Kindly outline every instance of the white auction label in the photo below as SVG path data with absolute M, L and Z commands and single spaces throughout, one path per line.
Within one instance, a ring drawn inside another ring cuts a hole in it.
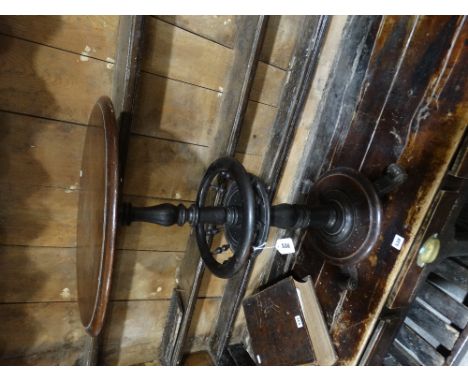
M 392 242 L 391 246 L 398 250 L 401 250 L 402 247 L 404 242 L 404 238 L 397 234 L 396 234 Z
M 300 315 L 297 315 L 293 318 L 295 318 L 297 328 L 301 328 L 303 327 L 303 323 L 301 318 Z
M 295 250 L 293 242 L 291 238 L 284 238 L 282 239 L 278 239 L 276 243 L 275 247 L 280 253 L 281 254 L 291 254 L 295 252 Z

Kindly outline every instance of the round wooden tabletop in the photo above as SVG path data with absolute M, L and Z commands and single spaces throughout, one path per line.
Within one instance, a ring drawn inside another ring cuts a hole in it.
M 90 116 L 85 141 L 80 178 L 79 205 L 77 231 L 77 280 L 79 307 L 82 324 L 89 335 L 96 336 L 100 333 L 103 325 L 109 297 L 113 263 L 117 222 L 118 179 L 118 136 L 116 120 L 111 100 L 107 97 L 101 97 L 95 105 Z

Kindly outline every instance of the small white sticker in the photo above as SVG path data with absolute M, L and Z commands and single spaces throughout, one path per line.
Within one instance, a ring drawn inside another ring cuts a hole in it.
M 284 238 L 282 239 L 278 239 L 276 243 L 275 247 L 281 255 L 282 254 L 291 254 L 295 252 L 295 250 L 293 242 L 291 238 Z
M 258 364 L 261 364 L 261 359 L 260 355 L 257 354 L 256 356 Z
M 398 250 L 401 250 L 402 247 L 404 242 L 404 238 L 396 234 L 392 242 L 391 246 Z
M 300 315 L 297 315 L 293 318 L 295 318 L 296 324 L 298 328 L 302 328 L 303 327 L 303 323 Z

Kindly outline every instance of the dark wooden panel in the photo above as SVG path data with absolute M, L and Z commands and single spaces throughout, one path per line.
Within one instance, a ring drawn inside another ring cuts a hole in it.
M 403 324 L 397 337 L 397 341 L 401 343 L 405 347 L 411 351 L 422 365 L 433 366 L 439 366 L 443 365 L 445 361 L 444 357 L 440 354 L 416 333 L 412 329 Z
M 421 363 L 416 360 L 402 345 L 398 343 L 393 343 L 395 344 L 392 344 L 389 350 L 389 354 L 393 356 L 397 361 L 399 363 L 403 366 L 421 366 Z
M 2 16 L 0 19 L 0 33 L 21 38 L 42 44 L 70 51 L 87 56 L 98 58 L 113 63 L 115 58 L 115 54 L 116 34 L 119 21 L 119 16 L 94 16 L 59 15 L 55 16 Z
M 425 301 L 444 316 L 460 328 L 464 328 L 468 322 L 468 308 L 453 299 L 437 288 L 428 283 L 425 283 L 419 292 L 418 297 Z
M 76 189 L 79 183 L 80 166 L 85 133 L 85 128 L 81 126 L 4 112 L 0 112 L 0 182 L 35 185 Z M 73 145 L 68 144 L 73 141 Z
M 146 49 L 143 58 L 142 67 L 144 71 L 156 74 L 164 77 L 181 81 L 220 92 L 224 91 L 225 81 L 233 62 L 233 50 L 154 18 L 148 18 L 146 25 L 145 39 Z M 282 87 L 282 83 L 286 75 L 285 71 L 264 63 L 260 62 L 257 69 L 250 99 L 256 101 L 275 106 L 278 100 Z
M 392 353 L 388 353 L 390 354 L 387 354 L 383 362 L 383 365 L 386 366 L 402 366 L 402 365 L 395 357 Z
M 433 272 L 442 277 L 448 281 L 455 284 L 463 289 L 468 290 L 468 269 L 460 265 L 456 262 L 450 259 L 440 262 L 433 270 Z
M 135 222 L 128 226 L 124 226 L 120 227 L 117 237 L 117 249 L 164 251 L 172 251 L 179 252 L 185 250 L 187 243 L 187 239 L 190 232 L 190 226 L 185 226 L 181 227 L 177 226 L 166 227 L 153 224 L 139 222 Z M 124 196 L 123 199 L 125 202 L 129 202 L 136 206 L 147 206 L 169 202 L 174 203 L 172 200 L 143 197 Z M 183 202 L 187 206 L 190 204 Z
M 451 326 L 438 318 L 426 309 L 420 304 L 416 302 L 409 311 L 407 317 L 410 319 L 442 345 L 449 350 L 453 347 L 459 335 L 459 332 Z
M 330 163 L 325 161 L 324 168 L 341 165 L 358 167 L 372 179 L 381 174 L 391 162 L 396 160 L 409 172 L 408 180 L 401 188 L 384 199 L 383 235 L 368 259 L 358 264 L 359 283 L 358 288 L 351 292 L 343 292 L 337 286 L 341 276 L 337 268 L 312 259 L 312 252 L 307 260 L 312 263 L 306 270 L 316 278 L 317 291 L 326 316 L 329 321 L 341 363 L 355 363 L 362 352 L 384 303 L 427 211 L 448 168 L 466 128 L 467 87 L 465 62 L 468 54 L 464 46 L 468 30 L 462 17 L 421 17 L 413 20 L 404 18 L 385 18 L 375 42 L 367 75 L 374 74 L 365 81 L 358 109 L 349 128 L 345 126 L 336 135 L 341 147 L 332 152 Z M 396 233 L 405 238 L 405 244 L 399 252 L 390 245 Z M 379 71 L 387 78 L 385 83 L 374 81 Z M 307 253 L 307 237 L 304 243 L 304 252 Z M 402 141 L 392 134 L 393 128 Z M 383 65 L 376 65 L 380 56 Z

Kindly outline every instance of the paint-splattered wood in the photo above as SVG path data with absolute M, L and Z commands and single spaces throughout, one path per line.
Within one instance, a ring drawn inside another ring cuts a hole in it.
M 433 270 L 434 273 L 442 277 L 446 280 L 450 282 L 455 284 L 465 290 L 468 290 L 468 269 L 460 265 L 456 261 L 449 259 L 447 259 L 436 266 Z
M 75 248 L 34 247 L 28 246 L 0 246 L 0 303 L 38 302 L 69 301 L 76 301 L 76 273 Z
M 237 16 L 229 15 L 189 16 L 190 15 L 174 15 L 170 16 L 158 16 L 156 17 L 168 23 L 172 24 L 225 46 L 231 48 L 233 47 L 237 30 L 236 21 Z
M 405 168 L 409 175 L 408 181 L 384 200 L 384 216 L 381 238 L 369 258 L 358 265 L 359 281 L 358 289 L 351 292 L 340 291 L 338 287 L 339 273 L 336 268 L 313 257 L 306 238 L 303 248 L 304 257 L 298 264 L 297 271 L 312 274 L 316 282 L 317 292 L 329 324 L 334 342 L 342 364 L 353 364 L 358 361 L 405 257 L 439 186 L 466 128 L 467 123 L 467 81 L 466 68 L 467 52 L 463 46 L 468 34 L 468 29 L 462 17 L 445 17 L 399 18 L 385 17 L 376 39 L 358 108 L 350 126 L 343 126 L 336 134 L 337 140 L 329 156 L 328 166 L 354 166 L 372 179 L 381 174 L 390 163 L 396 161 Z M 401 252 L 390 246 L 396 233 L 406 238 Z
M 92 107 L 98 98 L 104 94 L 110 94 L 113 71 L 112 67 L 108 68 L 106 63 L 95 59 L 10 37 L 0 36 L 0 109 L 49 118 L 86 124 Z
M 2 326 L 0 334 L 0 365 L 70 365 L 79 364 L 87 336 L 83 330 L 79 316 L 78 303 L 41 303 L 19 304 L 0 304 L 0 319 Z
M 21 245 L 67 247 L 74 247 L 76 243 L 76 223 L 78 196 L 76 191 L 68 188 L 53 188 L 36 185 L 32 186 L 1 183 L 0 202 L 0 244 L 9 245 Z
M 231 68 L 233 56 L 232 50 L 157 19 L 147 18 L 145 35 L 146 47 L 143 57 L 142 70 L 172 79 L 207 88 L 215 91 L 222 92 L 226 76 Z M 274 106 L 277 104 L 286 72 L 260 61 L 256 74 L 250 99 Z
M 0 33 L 11 36 L 20 38 L 41 44 L 77 53 L 107 61 L 111 63 L 115 60 L 116 33 L 119 21 L 119 16 L 90 16 L 62 15 L 60 16 L 2 16 L 0 19 Z
M 0 171 L 0 182 L 10 183 L 14 180 L 15 184 L 35 185 L 75 190 L 79 188 L 79 178 L 85 130 L 82 126 L 68 123 L 53 121 L 10 113 L 0 112 Z M 253 140 L 257 141 L 249 151 L 256 155 L 239 154 L 239 158 L 245 161 L 249 169 L 255 173 L 261 159 L 262 146 L 261 137 L 265 135 L 268 127 L 267 119 L 262 118 L 261 125 L 258 119 L 252 120 L 248 117 L 244 131 L 254 135 Z M 175 146 L 174 157 L 180 157 L 181 153 L 188 152 L 193 148 L 197 152 L 203 152 L 204 148 L 141 137 L 137 137 L 131 141 L 135 151 L 139 151 L 141 146 L 159 147 L 169 145 Z M 158 161 L 156 156 L 154 162 L 150 162 L 144 168 L 149 174 L 156 172 L 160 181 L 160 186 L 170 183 L 161 173 L 163 167 L 168 165 Z M 133 177 L 137 183 L 131 193 L 143 195 L 148 191 L 143 184 L 149 180 L 146 172 L 141 178 Z M 143 162 L 149 160 L 148 156 L 132 158 L 131 168 L 144 166 Z M 199 179 L 194 177 L 190 193 L 197 190 Z M 178 169 L 186 167 L 193 171 L 193 162 L 187 163 L 183 166 L 177 161 Z M 183 188 L 184 178 L 179 178 L 176 185 Z M 271 107 L 258 105 L 270 112 Z M 263 117 L 270 116 L 264 112 Z M 168 196 L 176 197 L 177 193 Z M 170 171 L 165 174 L 173 175 Z M 252 126 L 247 125 L 252 122 Z M 68 144 L 73 141 L 73 145 Z
M 68 188 L 77 188 L 79 183 L 80 165 L 84 141 L 85 131 L 83 126 L 48 120 L 4 112 L 0 112 L 0 182 L 46 186 Z

